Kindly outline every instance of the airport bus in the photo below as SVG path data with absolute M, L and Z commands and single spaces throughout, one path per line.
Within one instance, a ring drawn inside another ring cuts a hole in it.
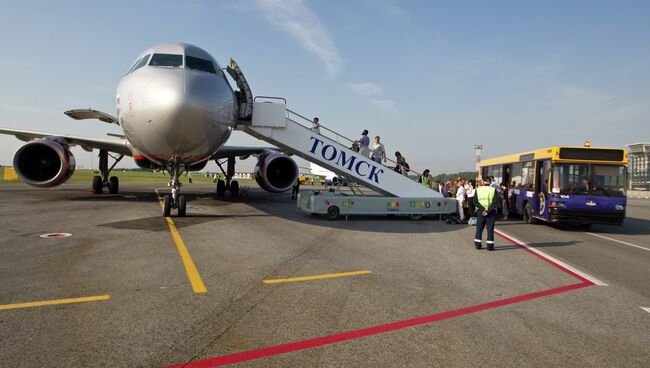
M 509 201 L 509 212 L 522 215 L 526 223 L 534 223 L 538 221 L 576 225 L 587 228 L 592 224 L 623 224 L 626 210 L 626 191 L 627 153 L 624 149 L 604 148 L 592 148 L 586 141 L 584 147 L 558 146 L 483 160 L 480 163 L 481 177 L 493 176 L 497 184 L 505 183 L 508 189 Z

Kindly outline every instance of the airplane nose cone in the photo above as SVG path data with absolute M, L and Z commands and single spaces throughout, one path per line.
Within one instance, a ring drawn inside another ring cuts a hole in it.
M 179 104 L 183 98 L 184 86 L 183 78 L 181 73 L 170 73 L 170 74 L 153 78 L 147 85 L 144 92 L 144 103 L 149 106 L 162 107 L 173 107 Z
M 233 106 L 232 91 L 224 85 L 223 81 L 219 75 L 180 69 L 182 70 L 170 70 L 164 75 L 157 76 L 148 83 L 144 92 L 144 109 L 139 117 L 143 123 L 143 132 L 148 138 L 147 152 L 157 152 L 165 157 L 177 158 L 190 163 L 198 158 L 204 158 L 212 154 L 221 143 L 229 136 L 232 129 L 229 124 L 233 119 Z

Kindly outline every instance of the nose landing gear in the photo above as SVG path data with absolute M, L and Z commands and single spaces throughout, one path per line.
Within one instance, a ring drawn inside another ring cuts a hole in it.
M 163 198 L 163 217 L 170 217 L 172 209 L 177 209 L 177 217 L 184 217 L 186 214 L 186 201 L 185 196 L 180 194 L 180 189 L 182 185 L 179 178 L 182 173 L 182 164 L 174 163 L 169 171 L 171 175 L 171 179 L 168 185 L 171 189 L 171 196 L 166 194 Z

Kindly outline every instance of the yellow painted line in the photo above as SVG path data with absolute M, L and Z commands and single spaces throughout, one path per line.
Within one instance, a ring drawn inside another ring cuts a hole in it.
M 263 280 L 263 283 L 268 284 L 279 283 L 292 282 L 307 281 L 323 279 L 341 277 L 368 274 L 372 272 L 369 270 L 360 270 L 362 271 L 357 271 L 337 273 L 308 276 L 298 277 L 293 278 L 277 279 Z
M 197 293 L 204 293 L 208 291 L 190 255 L 188 250 L 175 225 L 173 221 L 170 217 L 165 217 L 166 220 L 180 256 L 186 271 L 187 276 L 194 292 Z M 163 204 L 159 194 L 158 189 L 155 189 L 159 202 L 162 208 Z
M 97 296 L 84 297 L 52 300 L 40 301 L 21 303 L 2 305 L 0 305 L 0 311 L 5 310 L 25 308 L 45 306 L 76 303 L 99 301 L 106 300 L 110 299 L 110 295 L 99 295 Z

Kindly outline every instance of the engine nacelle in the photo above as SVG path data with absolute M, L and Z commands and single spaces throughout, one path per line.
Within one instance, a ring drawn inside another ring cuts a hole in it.
M 190 165 L 187 167 L 187 171 L 200 171 L 204 169 L 207 166 L 208 160 L 203 160 L 205 161 L 200 162 Z
M 36 140 L 26 144 L 17 151 L 14 157 L 14 168 L 21 180 L 30 185 L 38 187 L 51 187 L 59 185 L 68 180 L 72 175 L 76 167 L 76 162 L 74 156 L 67 147 L 54 141 L 46 140 Z
M 143 169 L 152 170 L 161 170 L 162 166 L 158 164 L 151 161 L 142 155 L 134 155 L 133 158 L 137 166 Z
M 292 188 L 297 179 L 299 174 L 297 165 L 295 161 L 289 157 L 281 153 L 273 153 L 273 154 L 262 156 L 255 167 L 254 174 L 255 179 L 261 188 L 269 192 L 276 193 L 284 192 Z

